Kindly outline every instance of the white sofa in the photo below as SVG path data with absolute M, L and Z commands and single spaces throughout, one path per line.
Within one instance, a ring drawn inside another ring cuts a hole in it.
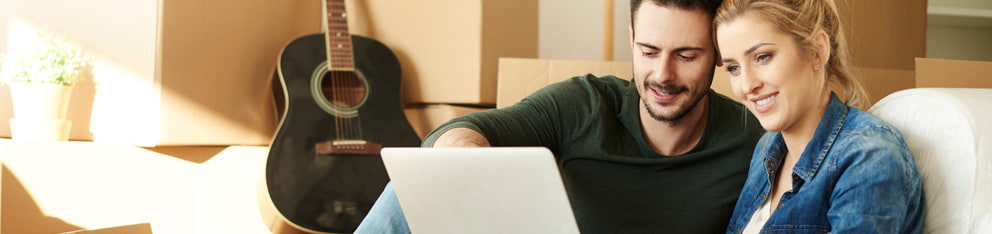
M 927 215 L 925 219 L 924 233 L 956 234 L 961 233 L 992 233 L 992 89 L 942 88 L 915 88 L 895 92 L 878 101 L 869 111 L 897 128 L 904 134 L 921 170 L 927 204 Z

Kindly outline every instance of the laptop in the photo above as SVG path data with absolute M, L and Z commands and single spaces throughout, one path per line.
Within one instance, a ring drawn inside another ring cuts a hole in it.
M 553 155 L 546 147 L 443 148 L 387 147 L 382 149 L 381 156 L 393 185 L 398 199 L 412 233 L 579 233 L 577 225 Z

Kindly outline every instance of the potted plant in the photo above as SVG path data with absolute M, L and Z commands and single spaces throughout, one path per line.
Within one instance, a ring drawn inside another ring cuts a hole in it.
M 0 65 L 0 80 L 10 87 L 13 107 L 13 116 L 10 120 L 12 138 L 16 140 L 50 140 L 63 141 L 68 140 L 71 121 L 66 120 L 71 93 L 74 84 L 78 81 L 80 72 L 86 64 L 79 51 L 64 40 L 50 33 L 42 32 L 37 35 L 37 40 L 26 50 L 16 52 L 2 58 L 2 65 Z

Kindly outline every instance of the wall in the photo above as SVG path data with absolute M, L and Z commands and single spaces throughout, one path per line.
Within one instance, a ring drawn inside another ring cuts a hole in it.
M 147 92 L 131 92 L 127 89 L 119 89 L 121 85 L 134 87 L 131 91 L 155 86 L 157 28 L 153 27 L 159 15 L 157 1 L 104 0 L 88 1 L 42 0 L 34 1 L 0 0 L 0 37 L 0 53 L 15 53 L 19 49 L 25 48 L 37 31 L 49 31 L 67 39 L 70 43 L 85 50 L 92 60 L 94 70 L 80 74 L 83 81 L 77 84 L 73 91 L 74 105 L 69 109 L 68 118 L 73 121 L 70 139 L 91 139 L 95 137 L 90 127 L 100 130 L 102 126 L 128 126 L 134 131 L 140 131 L 155 135 L 159 131 L 153 126 L 136 124 L 144 120 L 154 121 L 158 119 L 158 93 L 149 88 Z M 0 86 L 0 128 L 0 136 L 9 136 L 8 118 L 12 116 L 7 86 Z M 91 125 L 91 116 L 107 116 L 111 121 L 97 121 Z M 111 108 L 117 104 L 130 107 L 130 113 L 122 113 L 121 109 Z M 96 82 L 103 82 L 101 95 L 96 95 Z M 108 100 L 96 106 L 96 99 Z M 106 74 L 94 77 L 93 73 Z M 96 9 L 89 11 L 82 11 L 78 9 Z M 126 115 L 130 118 L 119 118 Z
M 939 25 L 930 25 L 927 34 L 927 49 L 926 58 L 932 58 L 955 59 L 963 60 L 986 61 L 992 61 L 992 42 L 992 28 L 979 28 Z
M 992 1 L 982 0 L 929 0 L 928 5 L 928 24 L 926 57 L 931 58 L 988 61 L 992 61 L 992 44 L 988 43 L 992 38 Z
M 966 8 L 991 9 L 992 9 L 992 1 L 984 0 L 928 0 L 928 5 L 933 6 L 955 7 Z
M 604 17 L 606 16 L 605 5 L 606 0 L 540 0 L 539 8 L 539 59 L 591 60 L 603 60 L 607 57 L 604 53 L 605 29 Z M 631 57 L 628 32 L 629 20 L 629 0 L 612 0 L 613 6 L 612 41 L 612 60 L 621 61 L 630 61 Z
M 619 61 L 632 61 L 632 56 L 628 28 L 630 24 L 629 0 L 615 0 L 614 5 L 614 37 L 613 41 L 614 49 L 614 60 Z
M 122 143 L 146 146 L 163 145 L 189 145 L 268 144 L 275 128 L 275 112 L 271 96 L 273 71 L 280 51 L 287 42 L 299 36 L 319 30 L 319 1 L 233 0 L 200 1 L 196 0 L 102 0 L 84 1 L 62 0 L 0 0 L 0 52 L 11 52 L 26 47 L 37 31 L 48 31 L 63 37 L 84 51 L 91 59 L 92 68 L 82 70 L 83 81 L 75 85 L 67 119 L 73 122 L 69 139 Z M 12 116 L 9 90 L 3 85 L 0 89 L 0 123 L 5 123 Z M 0 124 L 0 138 L 10 136 L 9 124 Z
M 602 55 L 604 26 L 602 22 L 604 13 L 602 1 L 548 0 L 540 0 L 539 5 L 539 58 L 565 58 L 589 60 L 599 60 L 604 59 Z

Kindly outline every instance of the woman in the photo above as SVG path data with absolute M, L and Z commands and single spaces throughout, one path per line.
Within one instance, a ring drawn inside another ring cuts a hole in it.
M 758 119 L 763 128 L 769 131 L 759 142 L 753 155 L 747 181 L 738 200 L 727 233 L 785 232 L 794 233 L 921 233 L 924 214 L 924 197 L 918 169 L 900 131 L 860 109 L 869 104 L 864 90 L 852 74 L 846 60 L 846 49 L 833 1 L 821 0 L 725 0 L 714 20 L 717 44 L 721 52 L 723 67 L 729 73 L 734 94 Z

